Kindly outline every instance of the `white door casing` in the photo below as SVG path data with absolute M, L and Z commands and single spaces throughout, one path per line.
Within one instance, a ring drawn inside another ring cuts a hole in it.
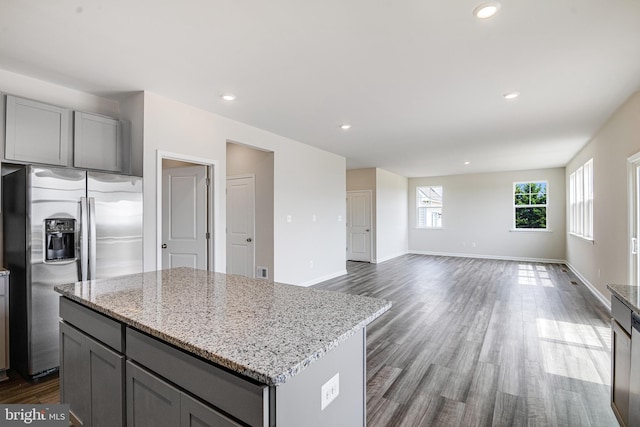
M 251 175 L 227 177 L 227 273 L 240 275 L 255 278 L 255 176 Z
M 203 165 L 191 166 L 163 169 L 162 198 L 163 202 L 162 229 L 162 269 L 185 266 L 207 270 L 207 167 Z
M 628 191 L 629 221 L 628 225 L 629 243 L 629 254 L 630 258 L 629 267 L 629 283 L 637 287 L 640 283 L 640 259 L 639 250 L 640 210 L 640 152 L 627 159 L 628 179 Z
M 371 233 L 372 211 L 371 201 L 372 197 L 371 191 L 347 191 L 347 260 L 371 262 Z

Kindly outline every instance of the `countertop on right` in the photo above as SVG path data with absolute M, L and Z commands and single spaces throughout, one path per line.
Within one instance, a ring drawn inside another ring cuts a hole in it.
M 626 305 L 633 311 L 640 316 L 640 294 L 639 287 L 635 286 L 624 285 L 618 284 L 610 284 L 606 287 L 615 295 Z

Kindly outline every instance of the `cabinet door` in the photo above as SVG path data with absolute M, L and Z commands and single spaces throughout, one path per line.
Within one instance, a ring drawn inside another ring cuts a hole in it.
M 178 390 L 156 376 L 127 360 L 126 367 L 126 376 L 127 380 L 126 391 L 127 427 L 175 427 L 180 425 L 180 394 Z
M 124 356 L 112 350 L 75 328 L 64 322 L 60 322 L 60 384 L 61 402 L 69 404 L 71 412 L 85 426 L 94 426 L 120 427 L 125 425 L 124 404 Z
M 124 399 L 124 381 L 123 381 L 125 357 L 92 339 L 87 337 L 87 354 L 89 368 L 91 411 L 91 427 L 121 427 L 125 425 Z
M 613 411 L 623 427 L 628 425 L 629 405 L 631 347 L 631 338 L 615 319 L 612 319 L 612 391 L 611 395 Z
M 203 404 L 189 396 L 181 392 L 181 427 L 240 427 L 241 425 L 228 418 L 209 406 Z
M 70 410 L 77 419 L 84 425 L 89 425 L 91 405 L 89 371 L 87 352 L 87 336 L 76 329 L 63 322 L 59 322 L 60 348 L 60 395 L 61 403 L 65 403 L 70 405 Z
M 71 147 L 71 115 L 69 110 L 64 108 L 40 103 L 11 96 L 7 96 L 6 113 L 6 125 L 5 158 L 11 160 L 57 165 L 70 166 Z
M 123 172 L 124 153 L 120 125 L 120 121 L 110 118 L 82 112 L 75 112 L 74 145 L 74 166 L 77 167 L 95 169 L 119 172 Z

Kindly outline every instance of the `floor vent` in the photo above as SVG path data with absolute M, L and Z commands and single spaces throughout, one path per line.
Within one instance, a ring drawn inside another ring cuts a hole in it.
M 256 276 L 258 278 L 264 279 L 268 279 L 268 268 L 264 267 L 257 267 Z

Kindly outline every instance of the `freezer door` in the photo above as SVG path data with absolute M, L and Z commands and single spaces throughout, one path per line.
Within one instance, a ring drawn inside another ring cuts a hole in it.
M 41 168 L 29 167 L 27 191 L 30 193 L 27 216 L 31 221 L 27 224 L 28 240 L 30 244 L 30 272 L 31 286 L 25 283 L 27 295 L 29 353 L 28 358 L 28 375 L 34 375 L 58 366 L 59 339 L 58 332 L 58 294 L 52 289 L 56 285 L 79 281 L 80 257 L 80 234 L 79 201 L 86 191 L 86 173 L 82 171 L 58 168 Z M 50 262 L 45 263 L 45 239 L 44 226 L 46 218 L 62 218 L 75 219 L 77 229 L 75 245 L 76 259 L 71 261 Z
M 95 247 L 95 251 L 90 257 L 90 278 L 96 279 L 142 272 L 143 268 L 142 258 L 143 250 L 142 242 L 143 226 L 143 216 L 142 179 L 138 177 L 88 172 L 87 196 L 90 201 L 90 229 L 95 229 L 95 236 L 89 237 L 94 239 L 90 244 L 90 250 Z

